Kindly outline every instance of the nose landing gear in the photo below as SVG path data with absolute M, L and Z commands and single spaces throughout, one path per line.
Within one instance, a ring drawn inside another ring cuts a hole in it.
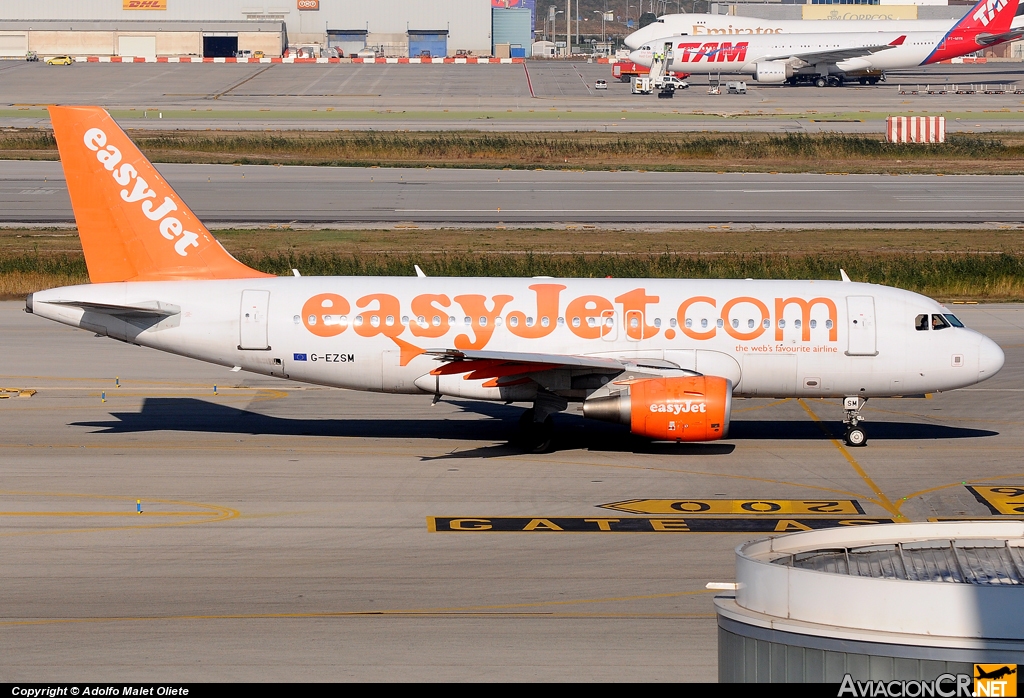
M 859 424 L 864 420 L 860 412 L 866 402 L 866 398 L 862 398 L 858 396 L 844 398 L 844 409 L 845 413 L 844 422 L 847 426 L 843 441 L 849 446 L 854 447 L 862 447 L 867 445 L 867 437 L 866 430 Z

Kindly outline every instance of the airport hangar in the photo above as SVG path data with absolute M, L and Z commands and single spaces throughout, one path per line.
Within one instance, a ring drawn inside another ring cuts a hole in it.
M 0 58 L 24 58 L 29 51 L 42 55 L 166 57 L 177 56 L 232 57 L 237 52 L 263 52 L 266 57 L 280 56 L 290 48 L 311 50 L 315 57 L 331 50 L 330 55 L 350 56 L 368 47 L 384 57 L 493 55 L 496 43 L 523 47 L 528 54 L 532 39 L 532 3 L 519 2 L 517 7 L 492 7 L 491 0 L 376 0 L 370 3 L 353 0 L 280 0 L 272 4 L 250 0 L 55 0 L 42 3 L 29 0 L 6 0 L 0 23 Z

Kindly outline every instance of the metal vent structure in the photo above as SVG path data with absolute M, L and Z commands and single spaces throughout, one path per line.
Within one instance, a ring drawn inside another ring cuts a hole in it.
M 771 561 L 775 564 L 821 572 L 859 577 L 927 582 L 942 582 L 981 585 L 1024 585 L 1024 550 L 1010 542 L 949 540 L 945 541 L 930 541 L 813 551 L 791 554 Z

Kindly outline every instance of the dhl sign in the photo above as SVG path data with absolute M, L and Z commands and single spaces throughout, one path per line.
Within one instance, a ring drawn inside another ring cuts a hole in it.
M 730 62 L 746 62 L 746 56 L 749 42 L 707 42 L 703 43 L 680 43 L 677 47 L 676 60 L 685 63 L 695 63 L 703 61 L 707 63 Z
M 167 0 L 122 0 L 122 10 L 167 10 Z
M 564 299 L 565 284 L 539 283 L 528 286 L 532 294 L 524 309 L 504 311 L 517 305 L 514 295 L 463 294 L 450 297 L 442 292 L 416 295 L 406 307 L 398 297 L 387 293 L 366 294 L 355 300 L 355 315 L 350 300 L 336 293 L 320 293 L 306 300 L 299 316 L 307 331 L 319 337 L 334 337 L 352 329 L 359 337 L 387 336 L 401 346 L 410 346 L 398 337 L 408 333 L 417 338 L 439 338 L 455 327 L 465 330 L 454 338 L 455 349 L 484 349 L 499 328 L 523 339 L 538 339 L 565 330 L 582 339 L 595 340 L 613 337 L 620 319 L 629 340 L 646 340 L 663 333 L 665 339 L 711 340 L 722 333 L 738 341 L 754 341 L 769 332 L 778 343 L 787 337 L 805 342 L 837 342 L 838 316 L 836 302 L 826 297 L 805 298 L 795 297 L 770 299 L 769 303 L 749 295 L 720 300 L 709 296 L 693 296 L 680 302 L 664 327 L 660 319 L 653 319 L 648 307 L 662 300 L 641 287 L 609 299 L 596 294 Z

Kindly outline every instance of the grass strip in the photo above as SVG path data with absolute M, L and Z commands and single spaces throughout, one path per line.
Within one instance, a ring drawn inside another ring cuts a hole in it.
M 499 254 L 402 252 L 398 253 L 338 253 L 329 251 L 260 253 L 243 251 L 235 255 L 244 263 L 271 274 L 288 275 L 296 268 L 305 276 L 412 276 L 414 264 L 419 264 L 429 276 L 529 277 L 538 276 L 603 278 L 607 276 L 629 278 L 838 279 L 840 267 L 856 280 L 895 286 L 945 300 L 962 299 L 1000 301 L 1024 300 L 1024 254 L 1011 253 L 989 254 L 892 254 L 866 255 L 852 252 L 827 254 L 725 254 L 703 255 L 670 253 L 650 254 L 553 254 L 545 253 Z M 44 288 L 87 282 L 87 272 L 82 255 L 27 253 L 0 254 L 0 296 L 13 299 Z
M 640 169 L 666 171 L 749 171 L 887 173 L 1024 173 L 1024 134 L 951 134 L 942 145 L 888 144 L 880 135 L 731 133 L 609 134 L 596 132 L 515 134 L 468 132 L 254 132 L 136 131 L 131 135 L 142 151 L 155 162 L 217 163 L 283 165 L 526 168 Z M 0 133 L 0 159 L 58 159 L 55 142 L 49 130 L 25 129 Z

